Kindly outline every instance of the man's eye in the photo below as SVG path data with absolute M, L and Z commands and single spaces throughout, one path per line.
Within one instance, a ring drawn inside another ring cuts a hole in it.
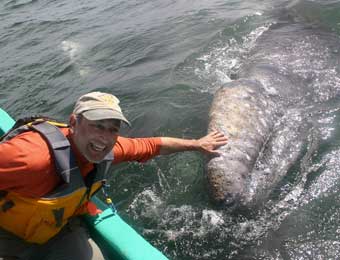
M 104 128 L 102 125 L 98 124 L 92 124 L 91 126 L 96 129 L 101 130 L 105 129 Z
M 120 131 L 119 130 L 115 128 L 111 128 L 113 129 L 110 129 L 111 134 L 116 134 Z
M 107 128 L 103 125 L 99 124 L 91 124 L 90 126 L 95 129 L 101 131 L 108 131 L 112 134 L 117 134 L 119 132 L 119 128 L 114 127 L 112 128 Z

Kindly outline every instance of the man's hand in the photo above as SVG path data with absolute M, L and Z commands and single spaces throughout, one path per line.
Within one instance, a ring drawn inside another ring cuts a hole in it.
M 199 150 L 204 153 L 216 156 L 220 155 L 220 154 L 217 149 L 222 146 L 227 144 L 228 140 L 228 138 L 222 133 L 218 131 L 214 131 L 197 140 L 198 142 Z

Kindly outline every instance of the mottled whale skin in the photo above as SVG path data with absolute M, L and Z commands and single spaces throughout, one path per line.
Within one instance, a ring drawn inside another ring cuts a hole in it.
M 207 166 L 208 181 L 212 198 L 216 203 L 224 203 L 228 205 L 245 200 L 244 196 L 246 187 L 246 180 L 253 168 L 256 161 L 274 126 L 275 118 L 275 104 L 266 94 L 262 94 L 260 82 L 252 80 L 239 80 L 217 90 L 210 111 L 210 122 L 208 131 L 212 131 L 217 129 L 223 132 L 229 139 L 229 143 L 220 148 L 221 156 L 211 159 Z
M 215 204 L 238 207 L 254 207 L 265 201 L 272 190 L 282 179 L 290 168 L 299 158 L 306 142 L 307 133 L 312 128 L 311 123 L 304 120 L 306 112 L 306 107 L 313 107 L 313 102 L 320 103 L 325 97 L 329 100 L 331 94 L 327 96 L 323 93 L 336 93 L 328 90 L 339 86 L 326 85 L 327 88 L 319 89 L 319 85 L 312 83 L 316 79 L 321 82 L 338 68 L 339 59 L 333 57 L 339 50 L 339 40 L 335 37 L 298 24 L 289 25 L 283 24 L 273 26 L 259 38 L 254 51 L 250 54 L 249 61 L 240 70 L 238 79 L 226 84 L 215 92 L 210 110 L 208 131 L 218 130 L 224 133 L 229 139 L 228 144 L 220 148 L 221 156 L 211 158 L 206 165 L 206 175 L 211 198 Z

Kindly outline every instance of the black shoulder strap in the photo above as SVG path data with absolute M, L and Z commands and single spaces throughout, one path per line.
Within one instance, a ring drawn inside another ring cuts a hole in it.
M 38 124 L 31 125 L 31 128 L 42 134 L 42 135 L 46 140 L 53 151 L 54 159 L 57 171 L 66 183 L 70 183 L 70 172 L 78 167 L 75 161 L 75 157 L 71 149 L 70 143 L 60 130 L 55 126 L 46 122 L 42 122 Z
M 94 164 L 94 168 L 91 173 L 88 174 L 85 179 L 85 183 L 87 187 L 91 187 L 94 182 L 100 181 L 105 182 L 107 178 L 107 174 L 108 174 L 114 158 L 113 154 L 110 151 L 110 153 L 106 155 L 102 162 Z

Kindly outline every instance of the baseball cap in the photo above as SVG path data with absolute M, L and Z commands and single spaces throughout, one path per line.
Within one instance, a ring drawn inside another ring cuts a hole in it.
M 117 97 L 111 94 L 100 92 L 90 92 L 80 97 L 77 101 L 75 105 L 73 113 L 77 115 L 82 114 L 86 119 L 91 120 L 117 119 L 122 121 L 126 123 L 127 125 L 131 126 L 130 122 L 125 118 L 119 105 L 120 101 Z

